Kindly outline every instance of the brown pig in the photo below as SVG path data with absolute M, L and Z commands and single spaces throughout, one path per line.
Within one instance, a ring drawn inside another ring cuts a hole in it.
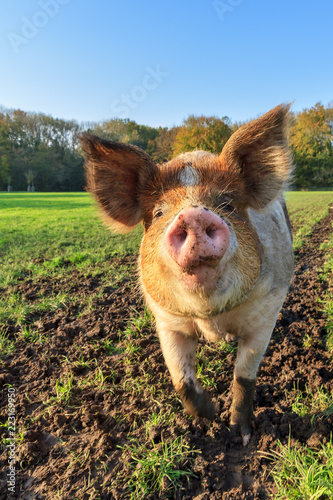
M 261 117 L 239 128 L 230 138 L 219 156 L 201 150 L 183 154 L 165 164 L 156 165 L 146 153 L 135 146 L 107 141 L 91 135 L 82 135 L 81 142 L 86 157 L 88 190 L 93 193 L 111 228 L 119 232 L 128 232 L 142 221 L 144 230 L 139 259 L 139 272 L 142 291 L 156 319 L 156 326 L 165 360 L 175 388 L 188 412 L 193 415 L 213 419 L 215 410 L 210 398 L 196 378 L 195 357 L 198 336 L 202 335 L 209 341 L 217 341 L 224 337 L 238 337 L 238 350 L 234 373 L 233 398 L 230 424 L 240 429 L 244 446 L 249 442 L 253 420 L 253 403 L 257 369 L 268 345 L 278 314 L 286 295 L 293 272 L 293 257 L 291 231 L 283 195 L 292 171 L 292 164 L 286 137 L 289 106 L 281 104 Z

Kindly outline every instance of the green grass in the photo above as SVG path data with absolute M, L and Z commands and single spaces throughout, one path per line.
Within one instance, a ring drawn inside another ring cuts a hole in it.
M 62 292 L 57 294 L 42 298 L 33 304 L 26 301 L 20 294 L 16 293 L 0 298 L 0 320 L 3 324 L 7 321 L 9 321 L 22 326 L 28 321 L 30 316 L 37 314 L 42 314 L 48 311 L 54 311 L 65 306 L 69 303 L 69 299 L 68 294 Z
M 71 396 L 74 385 L 74 381 L 72 373 L 71 375 L 68 375 L 66 379 L 62 380 L 58 379 L 56 380 L 55 385 L 56 397 L 54 397 L 50 398 L 51 403 L 53 401 L 61 402 L 67 404 Z
M 153 493 L 162 495 L 161 498 L 174 498 L 175 493 L 181 486 L 181 478 L 186 477 L 194 476 L 190 466 L 194 452 L 195 454 L 199 451 L 191 449 L 189 445 L 182 436 L 167 441 L 163 441 L 156 446 L 153 441 L 141 443 L 136 439 L 132 438 L 130 444 L 125 445 L 122 449 L 123 452 L 121 461 L 128 462 L 128 466 L 131 472 L 129 477 L 120 478 L 126 485 L 127 495 L 125 496 L 131 500 L 143 499 Z M 188 466 L 181 465 L 186 461 Z
M 328 214 L 329 205 L 333 203 L 333 191 L 322 191 L 318 192 L 287 192 L 285 195 L 289 214 L 294 227 L 293 235 L 294 245 L 294 249 L 301 247 L 308 236 L 311 233 L 313 225 L 320 221 L 324 217 Z
M 14 285 L 25 278 L 29 278 L 35 281 L 42 276 L 57 277 L 70 276 L 74 269 L 78 269 L 82 274 L 97 273 L 115 277 L 121 273 L 126 273 L 126 269 L 113 269 L 109 261 L 115 255 L 121 256 L 136 253 L 139 247 L 142 230 L 138 228 L 130 235 L 117 235 L 108 230 L 96 216 L 98 212 L 88 193 L 7 193 L 1 192 L 0 198 L 0 282 L 5 286 Z M 295 247 L 299 246 L 311 229 L 312 225 L 327 213 L 329 203 L 333 202 L 333 192 L 290 192 L 286 194 L 288 207 L 293 221 L 297 228 L 295 236 Z
M 332 441 L 321 445 L 320 449 L 313 449 L 296 444 L 292 446 L 289 438 L 288 446 L 284 446 L 278 441 L 278 451 L 265 454 L 272 462 L 272 467 L 271 474 L 279 491 L 274 496 L 274 500 L 328 500 L 333 498 L 333 448 Z
M 277 500 L 327 500 L 333 497 L 333 450 L 332 443 L 323 443 L 320 450 L 313 450 L 305 446 L 298 446 L 291 447 L 290 441 L 285 447 L 280 442 L 278 452 L 269 454 L 271 459 L 271 473 L 279 492 L 273 497 Z M 294 249 L 300 248 L 311 233 L 313 226 L 328 214 L 329 207 L 333 202 L 333 192 L 290 192 L 286 194 L 288 210 L 294 227 Z M 314 426 L 318 417 L 326 417 L 333 413 L 333 393 L 328 393 L 319 387 L 314 394 L 307 389 L 302 393 L 296 390 L 293 394 L 292 410 L 300 416 L 312 416 L 312 422 Z M 333 353 L 333 296 L 328 292 L 322 300 L 323 309 L 327 319 L 327 346 Z M 326 282 L 332 282 L 333 266 L 332 250 L 333 246 L 333 235 L 322 246 L 326 253 L 325 266 L 320 270 L 319 279 Z M 305 338 L 304 343 L 312 343 L 312 338 Z
M 327 323 L 326 324 L 326 332 L 327 346 L 333 357 L 333 295 L 331 294 L 330 293 L 330 298 L 325 301 L 325 308 L 324 310 L 326 314 Z
M 286 398 L 292 401 L 291 408 L 292 406 L 292 411 L 302 417 L 311 416 L 314 424 L 317 418 L 321 416 L 326 416 L 333 414 L 333 390 L 330 392 L 325 391 L 322 387 L 318 387 L 313 393 L 307 386 L 304 391 L 300 391 L 296 383 L 293 392 L 286 394 Z
M 75 270 L 82 276 L 90 276 L 99 275 L 105 284 L 114 283 L 128 274 L 127 266 L 114 265 L 111 259 L 115 256 L 121 257 L 128 254 L 137 254 L 143 229 L 137 227 L 130 236 L 116 235 L 107 229 L 96 215 L 98 212 L 90 196 L 86 193 L 0 193 L 0 285 L 7 288 L 9 293 L 0 295 L 0 323 L 12 322 L 21 325 L 27 323 L 31 315 L 54 310 L 65 305 L 65 298 L 62 293 L 51 297 L 39 297 L 35 303 L 27 302 L 15 288 L 20 283 L 28 279 L 33 283 L 37 283 L 43 277 L 59 282 L 63 280 L 70 281 Z
M 332 289 L 328 289 L 328 290 L 324 296 L 321 300 L 322 309 L 325 314 L 326 318 L 326 335 L 327 347 L 333 357 L 333 294 Z M 320 249 L 325 252 L 325 260 L 324 264 L 322 268 L 319 272 L 319 279 L 324 282 L 331 282 L 333 274 L 333 231 L 327 240 L 322 243 Z
M 18 339 L 21 339 L 28 344 L 30 343 L 35 344 L 35 343 L 43 345 L 43 344 L 48 342 L 46 341 L 48 340 L 46 336 L 41 334 L 37 329 L 34 329 L 30 326 L 24 326 L 21 330 L 17 336 Z
M 141 229 L 136 229 L 130 237 L 116 235 L 107 229 L 96 216 L 98 212 L 90 196 L 86 193 L 0 193 L 0 263 L 7 265 L 1 267 L 1 282 L 5 285 L 10 285 L 20 279 L 27 277 L 33 278 L 44 276 L 70 274 L 74 267 L 83 272 L 86 270 L 93 271 L 97 264 L 102 270 L 107 269 L 106 261 L 115 255 L 122 256 L 129 253 L 137 252 L 141 236 Z
M 139 227 L 131 236 L 116 235 L 103 226 L 96 215 L 98 212 L 89 194 L 85 193 L 8 193 L 0 192 L 0 259 L 6 258 L 9 268 L 4 275 L 6 279 L 5 283 L 34 273 L 48 275 L 50 271 L 73 266 L 83 269 L 97 263 L 102 264 L 115 254 L 120 255 L 137 252 L 142 232 Z M 309 229 L 315 219 L 320 219 L 327 213 L 329 203 L 333 203 L 333 192 L 287 192 L 286 197 L 289 211 L 296 226 L 302 226 L 302 233 L 305 225 Z M 41 263 L 32 261 L 42 259 Z
M 167 426 L 171 426 L 173 421 L 175 417 L 175 414 L 171 407 L 165 406 L 161 412 L 157 413 L 152 413 L 150 418 L 148 422 L 146 424 L 146 436 L 147 438 L 152 427 L 157 427 L 160 425 Z
M 0 193 L 0 325 L 0 354 L 7 357 L 14 349 L 16 343 L 9 339 L 5 324 L 9 322 L 19 326 L 16 339 L 28 343 L 42 343 L 46 341 L 29 324 L 31 318 L 75 303 L 76 298 L 63 291 L 48 293 L 45 297 L 42 292 L 29 302 L 19 290 L 19 286 L 28 280 L 32 284 L 38 284 L 43 277 L 58 283 L 70 283 L 76 272 L 80 278 L 97 276 L 104 285 L 114 285 L 129 273 L 128 267 L 113 263 L 112 258 L 137 254 L 142 233 L 141 227 L 128 235 L 115 235 L 104 226 L 96 215 L 97 210 L 87 193 Z M 180 486 L 183 476 L 190 477 L 193 452 L 183 438 L 156 444 L 148 440 L 142 442 L 134 439 L 122 449 L 122 461 L 129 461 L 130 474 L 123 478 L 129 499 L 143 498 L 156 491 L 164 497 L 173 496 Z M 296 499 L 332 498 L 332 443 L 325 443 L 318 452 L 304 447 L 291 447 L 290 443 L 271 456 L 272 472 L 279 490 L 277 498 Z M 135 315 L 128 323 L 122 334 L 127 343 L 118 350 L 107 339 L 101 344 L 107 354 L 122 353 L 128 371 L 122 382 L 127 389 L 144 396 L 148 393 L 154 398 L 160 399 L 159 389 L 151 381 L 148 373 L 144 372 L 138 377 L 133 377 L 130 367 L 141 349 L 134 342 L 154 320 L 146 309 L 143 315 Z M 299 248 L 311 232 L 313 225 L 328 213 L 328 206 L 333 203 L 333 192 L 288 192 L 286 196 L 287 204 L 294 227 L 294 249 Z M 98 388 L 109 386 L 111 393 L 113 380 L 118 374 L 112 372 L 106 377 L 93 360 L 86 360 L 81 356 L 76 363 L 89 370 L 76 384 L 72 374 L 55 382 L 55 394 L 47 404 L 68 404 L 75 391 L 79 391 L 86 385 Z M 205 387 L 215 387 L 218 379 L 225 369 L 224 359 L 235 351 L 236 345 L 223 343 L 214 346 L 204 345 L 198 353 L 198 365 L 199 377 Z M 319 388 L 315 395 L 306 391 L 293 401 L 293 411 L 305 415 L 326 415 L 332 410 L 332 394 L 322 394 Z M 333 351 L 333 296 L 328 292 L 322 300 L 322 306 L 327 318 L 327 346 Z M 322 246 L 327 257 L 318 277 L 325 282 L 330 281 L 333 271 L 333 236 Z M 77 314 L 88 314 L 94 307 L 94 299 L 102 294 L 103 288 L 97 288 L 96 293 L 80 299 L 82 308 Z M 173 413 L 165 412 L 153 415 L 146 427 L 148 434 L 150 427 L 173 419 Z M 78 455 L 74 460 L 78 463 L 86 457 Z M 213 356 L 210 349 L 218 352 L 218 356 Z M 305 342 L 312 342 L 309 337 Z
M 228 343 L 222 340 L 213 344 L 206 343 L 198 349 L 197 356 L 197 375 L 198 379 L 204 388 L 212 388 L 217 389 L 217 382 L 229 367 L 226 364 L 226 358 L 228 354 L 236 352 L 237 348 L 236 343 Z
M 15 342 L 12 340 L 8 338 L 8 334 L 1 329 L 0 330 L 0 360 L 7 357 L 8 356 L 15 350 Z
M 141 315 L 134 309 L 137 315 L 130 319 L 122 335 L 127 339 L 140 337 L 143 329 L 151 326 L 154 320 L 153 316 L 149 309 L 146 306 L 142 315 Z

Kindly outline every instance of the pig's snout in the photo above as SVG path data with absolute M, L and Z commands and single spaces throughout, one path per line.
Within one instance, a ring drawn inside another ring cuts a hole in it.
M 201 265 L 215 265 L 223 256 L 227 250 L 230 238 L 229 228 L 225 222 L 218 216 L 211 211 L 201 207 L 190 207 L 183 210 L 170 225 L 166 233 L 166 246 L 169 254 L 176 263 L 186 271 L 190 271 L 194 268 Z

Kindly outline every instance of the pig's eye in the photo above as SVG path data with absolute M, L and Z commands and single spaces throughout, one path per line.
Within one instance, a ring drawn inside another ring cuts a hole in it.
M 218 200 L 219 202 L 218 208 L 222 209 L 224 211 L 228 212 L 232 212 L 234 211 L 234 207 L 230 199 L 224 198 Z
M 155 219 L 159 218 L 164 215 L 163 214 L 162 210 L 159 209 L 155 211 L 154 214 L 153 213 Z
M 234 207 L 233 206 L 230 202 L 227 202 L 222 206 L 223 210 L 231 212 L 234 211 Z

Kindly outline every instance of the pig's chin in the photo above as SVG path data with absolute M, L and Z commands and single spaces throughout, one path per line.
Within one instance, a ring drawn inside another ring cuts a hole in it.
M 181 281 L 186 289 L 191 292 L 199 292 L 203 293 L 208 294 L 212 292 L 217 288 L 219 279 L 219 275 L 218 270 L 207 265 L 200 265 L 195 267 L 187 269 L 183 269 L 181 272 Z

